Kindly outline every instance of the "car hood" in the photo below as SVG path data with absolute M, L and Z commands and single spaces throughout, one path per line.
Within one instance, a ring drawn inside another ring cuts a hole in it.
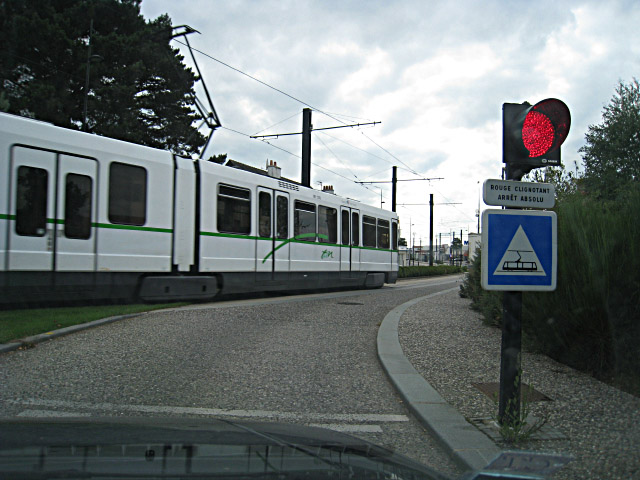
M 117 418 L 79 418 L 25 419 L 15 418 L 0 420 L 0 472 L 3 478 L 109 478 L 113 477 L 140 478 L 349 478 L 440 479 L 451 478 L 389 450 L 347 434 L 320 428 L 280 423 L 236 422 L 225 419 L 175 418 Z

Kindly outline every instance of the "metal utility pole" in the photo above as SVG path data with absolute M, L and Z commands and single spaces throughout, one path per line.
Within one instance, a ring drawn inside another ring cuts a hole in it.
M 429 266 L 433 266 L 433 209 L 434 205 L 433 198 L 433 194 L 430 194 L 430 232 L 429 255 Z
M 393 166 L 392 169 L 392 212 L 396 212 L 396 204 L 397 182 L 397 166 Z
M 409 265 L 412 265 L 412 259 L 414 252 L 413 248 L 412 235 L 412 227 L 413 225 L 411 217 L 410 218 L 410 236 L 409 241 L 408 243 L 411 248 L 410 252 L 409 261 Z
M 303 111 L 302 136 L 302 167 L 301 184 L 307 187 L 311 186 L 310 174 L 311 156 L 311 132 L 312 128 L 311 119 L 311 108 L 304 108 Z
M 430 242 L 429 265 L 433 267 L 433 209 L 434 205 L 433 198 L 433 194 L 430 194 L 430 200 L 429 204 L 430 208 Z M 449 203 L 443 203 L 438 205 L 455 205 L 460 203 L 447 202 Z M 427 205 L 425 204 L 400 204 L 403 205 Z M 441 240 L 441 233 L 440 238 Z
M 371 125 L 382 123 L 378 121 L 346 125 L 313 129 L 311 121 L 311 108 L 303 108 L 303 117 L 302 132 L 261 135 L 254 135 L 249 137 L 253 139 L 276 138 L 281 136 L 302 135 L 302 162 L 301 185 L 311 188 L 310 172 L 311 160 L 311 131 L 324 130 Z

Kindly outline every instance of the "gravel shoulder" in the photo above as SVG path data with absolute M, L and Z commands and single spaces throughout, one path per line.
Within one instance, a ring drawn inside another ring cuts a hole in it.
M 523 380 L 552 400 L 530 402 L 531 414 L 538 418 L 548 418 L 548 429 L 562 438 L 548 439 L 554 435 L 543 435 L 544 439 L 533 439 L 517 448 L 533 451 L 561 453 L 575 458 L 571 463 L 555 474 L 553 478 L 564 479 L 581 478 L 640 479 L 640 399 L 617 389 L 542 355 L 524 351 L 522 355 Z M 452 292 L 419 303 L 409 308 L 403 315 L 399 325 L 399 339 L 405 355 L 415 368 L 440 394 L 452 406 L 468 419 L 489 418 L 497 412 L 497 404 L 472 384 L 479 383 L 499 382 L 501 332 L 496 328 L 485 326 L 477 313 L 469 308 L 470 301 L 460 298 L 457 292 Z

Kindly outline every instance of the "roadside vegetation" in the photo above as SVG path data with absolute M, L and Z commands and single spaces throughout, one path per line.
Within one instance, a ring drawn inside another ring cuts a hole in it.
M 620 83 L 611 102 L 604 110 L 602 124 L 589 127 L 585 146 L 579 150 L 583 155 L 584 173 L 569 174 L 556 168 L 534 173 L 533 180 L 555 183 L 558 195 L 555 210 L 558 217 L 558 274 L 556 292 L 523 292 L 523 340 L 528 348 L 544 353 L 557 360 L 640 396 L 640 252 L 638 248 L 640 199 L 640 87 L 635 79 L 630 85 Z M 480 312 L 488 325 L 500 326 L 502 317 L 502 293 L 483 291 L 480 285 L 481 258 L 477 254 L 459 294 L 472 300 L 472 308 Z
M 446 275 L 451 274 L 462 273 L 467 271 L 467 267 L 447 265 L 436 265 L 432 266 L 403 266 L 399 267 L 398 278 L 404 278 L 428 276 Z
M 90 306 L 12 310 L 0 311 L 0 343 L 4 343 L 38 334 L 45 333 L 62 328 L 113 316 L 144 312 L 165 308 L 175 307 L 185 305 L 184 303 L 175 303 L 171 304 L 153 304 Z

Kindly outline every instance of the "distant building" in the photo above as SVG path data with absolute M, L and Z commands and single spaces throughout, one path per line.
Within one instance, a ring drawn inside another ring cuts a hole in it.
M 476 253 L 476 249 L 481 248 L 481 234 L 473 233 L 469 233 L 468 248 L 469 256 L 468 258 L 471 263 L 475 257 Z

